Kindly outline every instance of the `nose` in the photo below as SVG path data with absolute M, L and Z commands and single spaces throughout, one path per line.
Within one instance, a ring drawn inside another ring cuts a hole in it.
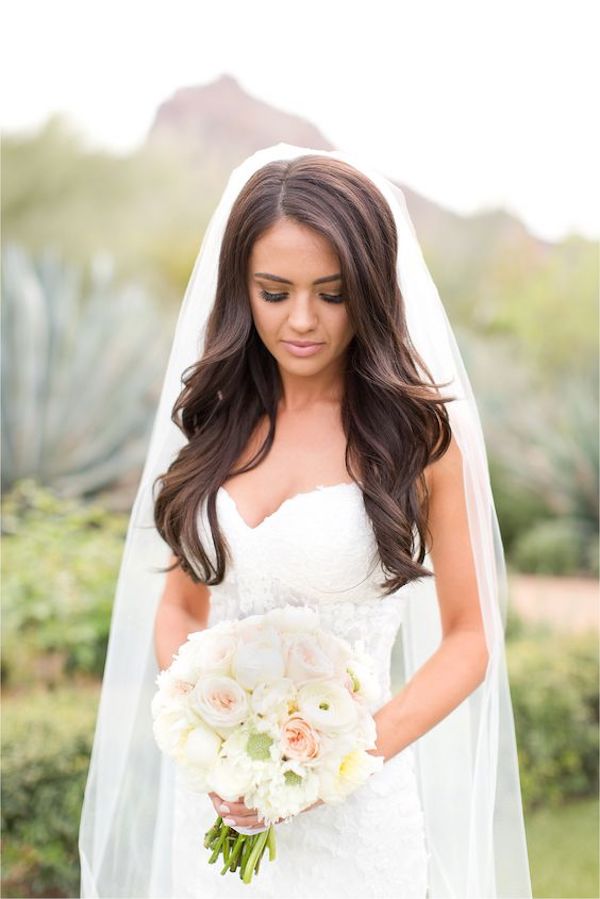
M 303 333 L 315 330 L 317 326 L 318 322 L 314 300 L 309 294 L 298 294 L 292 300 L 289 306 L 289 314 L 288 318 L 290 329 L 298 333 Z

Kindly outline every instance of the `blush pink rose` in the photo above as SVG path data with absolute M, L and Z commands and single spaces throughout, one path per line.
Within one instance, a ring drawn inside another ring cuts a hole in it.
M 310 762 L 316 760 L 320 753 L 320 742 L 318 733 L 306 720 L 299 715 L 291 715 L 281 728 L 281 750 L 289 758 L 304 762 Z

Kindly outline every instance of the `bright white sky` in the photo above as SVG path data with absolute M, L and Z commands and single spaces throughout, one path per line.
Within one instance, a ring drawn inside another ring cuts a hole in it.
M 209 83 L 224 72 L 234 75 L 246 91 L 272 105 L 308 118 L 339 148 L 360 153 L 386 173 L 446 207 L 462 213 L 500 206 L 518 215 L 536 235 L 555 240 L 574 230 L 594 239 L 600 238 L 598 99 L 600 5 L 592 0 L 496 0 L 360 0 L 212 0 L 50 0 L 4 0 L 2 22 L 4 39 L 0 59 L 3 88 L 0 127 L 6 132 L 38 126 L 51 112 L 65 112 L 91 144 L 126 152 L 142 142 L 158 105 L 181 86 Z

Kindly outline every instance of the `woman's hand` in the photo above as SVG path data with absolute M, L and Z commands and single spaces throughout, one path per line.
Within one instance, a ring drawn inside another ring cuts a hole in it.
M 217 812 L 223 819 L 224 823 L 232 827 L 257 828 L 265 827 L 263 819 L 258 817 L 258 813 L 256 809 L 248 808 L 244 802 L 243 797 L 239 797 L 235 802 L 228 801 L 223 799 L 215 792 L 209 792 L 208 794 Z M 317 801 L 301 811 L 307 811 L 323 803 L 322 799 Z M 286 819 L 280 818 L 273 823 L 277 824 Z

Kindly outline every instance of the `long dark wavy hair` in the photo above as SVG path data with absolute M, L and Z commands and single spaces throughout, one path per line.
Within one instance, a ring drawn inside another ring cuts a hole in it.
M 188 441 L 162 476 L 154 505 L 155 526 L 178 560 L 164 572 L 179 566 L 197 583 L 221 584 L 231 552 L 219 526 L 216 510 L 217 489 L 230 477 L 255 468 L 267 455 L 274 441 L 281 382 L 277 362 L 262 342 L 254 326 L 247 286 L 249 258 L 255 240 L 283 217 L 312 228 L 329 241 L 338 256 L 348 314 L 355 333 L 346 350 L 341 418 L 347 441 L 345 463 L 351 479 L 362 482 L 364 507 L 371 520 L 385 579 L 380 587 L 386 596 L 416 578 L 432 575 L 424 565 L 429 498 L 423 469 L 444 454 L 450 443 L 451 431 L 446 404 L 456 397 L 442 397 L 429 371 L 410 340 L 396 270 L 398 237 L 391 209 L 376 185 L 353 166 L 327 156 L 310 155 L 267 163 L 248 179 L 232 206 L 221 245 L 215 302 L 207 322 L 202 357 L 183 372 L 181 392 L 170 415 Z M 270 425 L 262 446 L 243 467 L 232 470 L 264 416 Z M 214 555 L 205 551 L 197 528 L 197 512 L 204 500 L 214 545 Z

